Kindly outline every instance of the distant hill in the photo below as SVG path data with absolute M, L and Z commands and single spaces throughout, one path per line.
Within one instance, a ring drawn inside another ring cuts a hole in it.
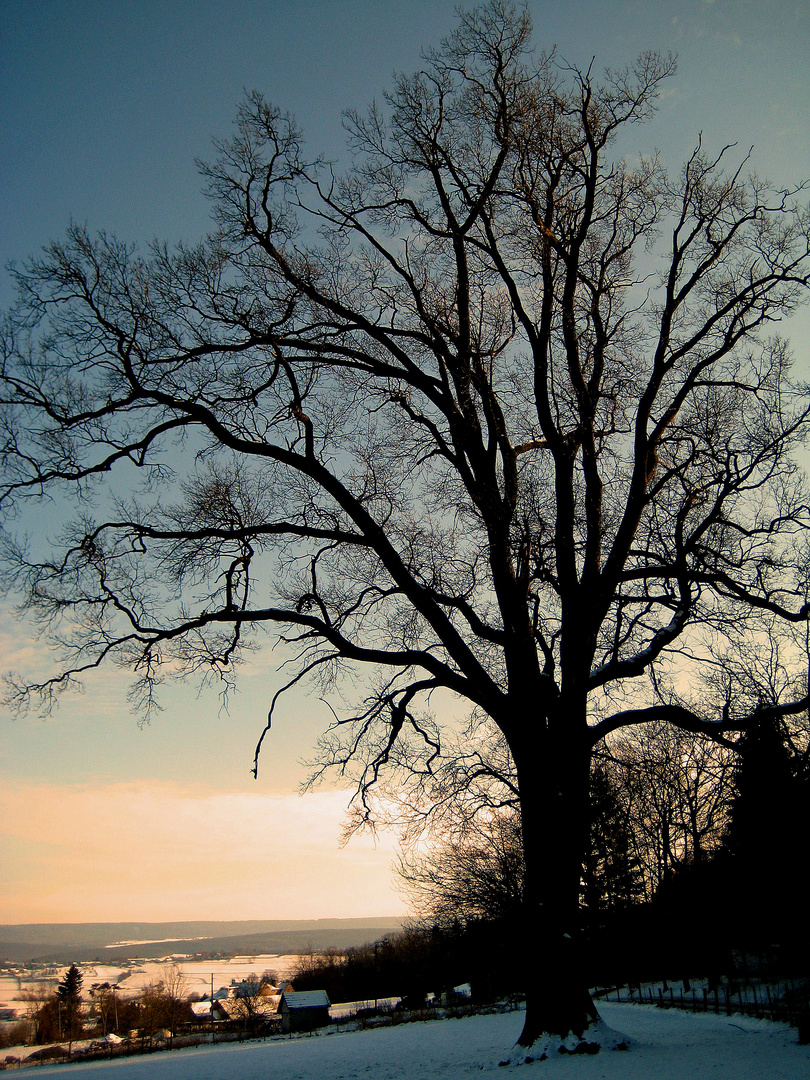
M 56 963 L 97 960 L 117 962 L 133 957 L 153 958 L 179 953 L 225 953 L 229 954 L 294 953 L 309 949 L 344 948 L 360 945 L 401 930 L 402 917 L 387 918 L 299 920 L 202 921 L 151 923 L 0 924 L 0 959 L 19 963 L 33 960 Z

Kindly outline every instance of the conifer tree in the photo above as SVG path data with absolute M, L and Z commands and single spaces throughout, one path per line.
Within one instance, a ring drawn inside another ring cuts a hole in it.
M 592 815 L 589 843 L 583 863 L 582 901 L 584 907 L 592 917 L 595 913 L 622 910 L 632 905 L 643 892 L 643 883 L 638 859 L 635 855 L 632 828 L 613 779 L 601 764 L 595 763 L 591 771 L 590 792 Z
M 801 915 L 804 876 L 810 852 L 806 826 L 809 807 L 806 757 L 791 747 L 788 733 L 783 724 L 763 719 L 744 734 L 734 778 L 735 793 L 731 802 L 729 822 L 725 838 L 725 887 L 734 895 L 737 927 L 746 944 L 754 947 L 795 940 L 795 935 L 804 921 Z
M 62 1015 L 62 1031 L 72 1040 L 78 1027 L 83 977 L 81 972 L 74 962 L 65 973 L 57 988 L 57 999 L 61 1007 L 60 1011 Z

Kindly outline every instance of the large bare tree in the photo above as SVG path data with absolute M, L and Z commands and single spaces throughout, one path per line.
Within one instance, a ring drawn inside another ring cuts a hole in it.
M 582 1038 L 596 1016 L 576 958 L 580 872 L 587 833 L 589 764 L 594 747 L 618 728 L 654 720 L 723 737 L 763 710 L 783 714 L 808 705 L 801 660 L 808 611 L 807 495 L 792 455 L 807 433 L 808 395 L 790 376 L 789 351 L 775 329 L 807 293 L 809 217 L 796 192 L 772 190 L 729 150 L 698 147 L 673 177 L 655 156 L 621 159 L 615 142 L 649 117 L 674 62 L 653 54 L 602 76 L 529 53 L 529 18 L 500 0 L 459 17 L 458 30 L 366 114 L 346 117 L 353 164 L 345 175 L 306 157 L 294 121 L 253 93 L 242 103 L 234 133 L 204 170 L 220 225 L 201 245 L 139 255 L 120 240 L 74 228 L 19 273 L 20 302 L 4 323 L 2 363 L 4 507 L 49 496 L 78 500 L 79 513 L 44 555 L 39 540 L 7 542 L 8 576 L 63 650 L 64 666 L 48 681 L 11 684 L 18 701 L 45 699 L 106 661 L 134 668 L 144 708 L 166 675 L 228 674 L 269 626 L 298 652 L 299 672 L 332 680 L 364 666 L 370 677 L 356 709 L 336 715 L 333 762 L 361 761 L 360 787 L 369 785 L 401 744 L 414 768 L 430 769 L 441 735 L 425 706 L 435 690 L 448 691 L 491 720 L 509 746 L 519 784 L 529 917 L 536 958 L 521 1045 Z M 779 699 L 752 702 L 712 665 L 757 648 L 763 635 L 775 636 L 799 667 Z M 698 695 L 701 670 L 713 674 L 712 694 Z

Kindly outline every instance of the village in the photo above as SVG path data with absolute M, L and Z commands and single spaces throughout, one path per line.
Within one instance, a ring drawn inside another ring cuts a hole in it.
M 389 1016 L 401 1005 L 401 999 L 390 997 L 333 1004 L 325 989 L 296 990 L 294 980 L 268 968 L 259 973 L 251 971 L 215 989 L 214 976 L 231 967 L 242 969 L 251 961 L 283 961 L 284 967 L 304 969 L 309 957 L 236 957 L 208 964 L 178 956 L 165 958 L 163 963 L 134 960 L 116 975 L 102 965 L 72 965 L 66 970 L 53 965 L 0 966 L 0 1049 L 0 1069 L 49 1061 L 107 1058 L 213 1043 L 310 1034 L 331 1024 L 359 1022 L 372 1027 L 376 1017 Z M 472 992 L 465 983 L 446 995 L 428 995 L 427 1005 L 465 1003 Z M 210 968 L 210 988 L 205 994 L 191 987 L 199 986 L 203 976 L 193 969 Z M 101 981 L 90 981 L 100 975 L 112 976 Z
M 175 958 L 168 958 L 156 975 L 139 966 L 121 971 L 118 979 L 89 982 L 86 978 L 108 973 L 90 964 L 84 970 L 73 964 L 66 972 L 54 966 L 3 968 L 0 995 L 0 1045 L 40 1044 L 54 1037 L 83 1045 L 80 1049 L 108 1049 L 134 1040 L 154 1046 L 181 1035 L 192 1035 L 201 1031 L 261 1035 L 313 1030 L 330 1022 L 328 995 L 322 991 L 295 992 L 291 978 L 280 979 L 275 972 L 251 973 L 205 994 L 189 989 L 197 979 L 188 976 Z M 153 975 L 148 983 L 137 976 Z

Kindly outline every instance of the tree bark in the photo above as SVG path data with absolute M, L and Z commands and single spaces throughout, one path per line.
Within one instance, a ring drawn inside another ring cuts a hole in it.
M 588 831 L 588 781 L 591 752 L 583 742 L 573 747 L 570 738 L 555 737 L 552 729 L 529 747 L 523 740 L 513 749 L 520 789 L 525 866 L 525 970 L 526 1020 L 517 1045 L 527 1048 L 541 1042 L 567 1042 L 582 1040 L 589 1026 L 600 1019 L 590 995 L 583 954 L 579 896 L 583 860 Z

